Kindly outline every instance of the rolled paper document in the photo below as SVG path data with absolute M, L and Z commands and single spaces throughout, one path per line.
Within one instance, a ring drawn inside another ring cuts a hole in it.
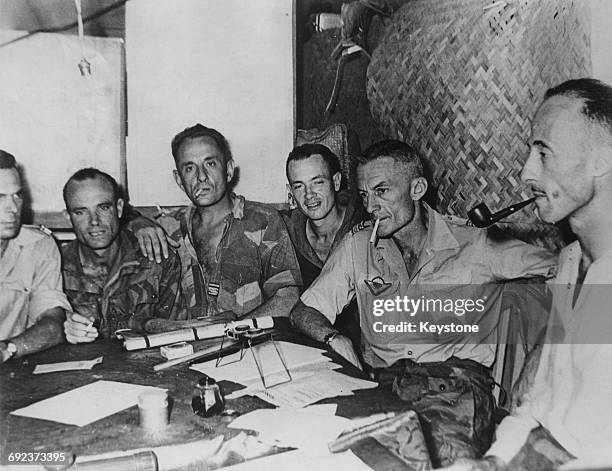
M 242 320 L 226 323 L 222 323 L 198 327 L 186 328 L 175 331 L 156 334 L 124 337 L 124 347 L 127 351 L 154 347 L 186 341 L 192 341 L 220 337 L 224 336 L 227 330 L 244 326 L 250 329 L 261 329 L 272 328 L 274 324 L 273 318 L 269 316 L 259 318 Z
M 370 243 L 373 244 L 376 242 L 377 233 L 380 221 L 380 218 L 377 218 L 375 222 L 371 236 L 369 240 Z

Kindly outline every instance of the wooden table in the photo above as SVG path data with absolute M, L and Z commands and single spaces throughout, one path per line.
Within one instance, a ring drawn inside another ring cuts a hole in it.
M 224 417 L 201 418 L 192 412 L 191 399 L 195 384 L 202 375 L 184 364 L 157 372 L 153 372 L 153 366 L 163 361 L 158 348 L 127 352 L 118 340 L 99 340 L 89 344 L 73 345 L 64 344 L 46 351 L 0 365 L 0 462 L 4 464 L 10 452 L 50 452 L 63 451 L 78 455 L 92 455 L 107 452 L 190 442 L 214 437 L 223 434 L 227 438 L 239 432 L 226 426 L 234 418 Z M 161 387 L 167 389 L 171 398 L 170 423 L 164 435 L 154 438 L 144 433 L 139 426 L 137 405 L 83 427 L 12 415 L 12 411 L 98 380 L 107 380 Z M 338 415 L 349 417 L 364 416 L 381 411 L 400 410 L 406 408 L 391 392 L 378 388 L 356 392 L 355 396 L 334 398 L 322 402 L 338 403 Z M 72 371 L 33 375 L 32 371 L 37 364 L 93 359 L 101 354 L 105 359 L 91 370 Z M 381 453 L 370 446 L 354 452 L 373 468 L 382 470 L 403 469 L 398 460 L 388 453 Z M 226 407 L 244 413 L 260 408 L 271 408 L 269 404 L 255 397 L 245 396 L 226 403 Z M 226 394 L 242 387 L 223 382 L 221 386 Z M 344 362 L 343 372 L 359 373 Z

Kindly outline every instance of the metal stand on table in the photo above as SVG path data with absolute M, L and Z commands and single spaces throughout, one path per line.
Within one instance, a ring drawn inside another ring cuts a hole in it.
M 253 328 L 247 325 L 238 325 L 227 330 L 219 349 L 216 362 L 216 367 L 232 364 L 242 360 L 245 354 L 246 349 L 250 350 L 258 370 L 260 378 L 265 389 L 291 382 L 292 378 L 284 359 L 277 345 L 272 332 L 265 332 L 259 328 Z M 269 340 L 271 342 L 280 360 L 287 378 L 273 384 L 268 384 L 266 381 L 261 360 L 258 357 L 253 346 L 257 344 L 261 344 Z M 221 363 L 223 357 L 222 352 L 226 338 L 234 339 L 240 342 L 240 354 L 238 359 L 222 364 Z

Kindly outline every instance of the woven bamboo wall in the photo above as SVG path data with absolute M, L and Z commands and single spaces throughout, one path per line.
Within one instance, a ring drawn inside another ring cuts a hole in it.
M 464 216 L 471 207 L 483 200 L 496 209 L 529 196 L 520 182 L 520 171 L 527 155 L 526 143 L 530 132 L 530 121 L 546 89 L 568 79 L 591 75 L 588 7 L 579 0 L 525 0 L 494 3 L 490 0 L 417 0 L 406 4 L 395 13 L 382 41 L 374 52 L 367 74 L 367 92 L 372 114 L 386 135 L 412 143 L 431 164 L 434 171 L 434 184 L 437 188 L 439 208 L 448 213 Z M 534 232 L 537 238 L 559 238 L 554 230 L 537 222 L 533 211 L 528 209 L 513 216 L 514 226 Z

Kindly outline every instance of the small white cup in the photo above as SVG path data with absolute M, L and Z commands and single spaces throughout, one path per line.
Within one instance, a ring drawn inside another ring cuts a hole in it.
M 140 426 L 146 431 L 152 433 L 158 433 L 165 429 L 169 422 L 168 395 L 166 391 L 148 391 L 140 394 L 138 398 L 138 402 L 140 422 Z

